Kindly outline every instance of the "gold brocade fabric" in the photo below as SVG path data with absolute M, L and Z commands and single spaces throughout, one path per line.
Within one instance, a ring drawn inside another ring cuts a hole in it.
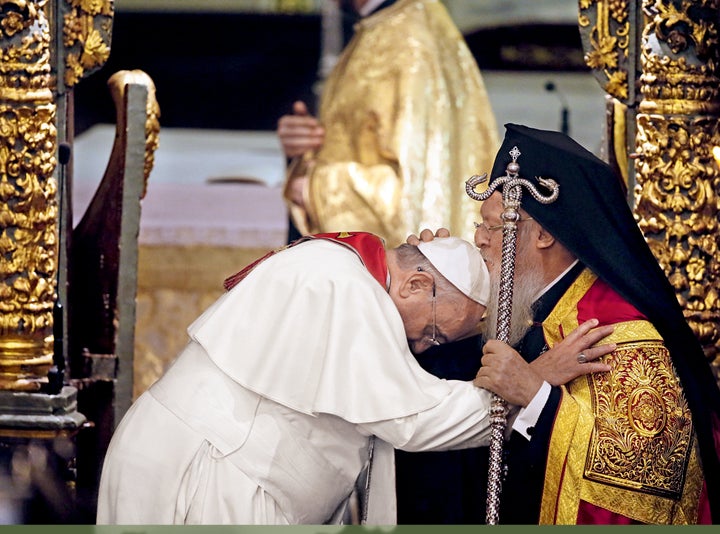
M 326 130 L 325 143 L 317 155 L 288 170 L 290 177 L 307 173 L 310 177 L 305 211 L 289 203 L 294 222 L 302 234 L 348 230 L 372 232 L 383 237 L 391 247 L 404 242 L 408 234 L 427 228 L 449 227 L 452 234 L 472 240 L 479 204 L 466 196 L 464 182 L 473 175 L 489 172 L 499 143 L 496 124 L 483 81 L 475 60 L 441 2 L 434 0 L 398 0 L 395 4 L 363 19 L 356 26 L 356 33 L 325 83 L 319 116 Z
M 540 521 L 544 524 L 575 524 L 582 501 L 644 523 L 657 524 L 694 524 L 697 520 L 698 505 L 703 482 L 691 416 L 667 349 L 652 324 L 646 321 L 628 321 L 617 324 L 612 335 L 598 343 L 617 342 L 618 348 L 603 359 L 612 366 L 611 372 L 579 377 L 564 388 L 550 443 Z M 560 332 L 571 332 L 577 325 L 577 304 L 596 280 L 596 276 L 586 269 L 543 324 L 547 342 L 551 347 L 561 339 Z

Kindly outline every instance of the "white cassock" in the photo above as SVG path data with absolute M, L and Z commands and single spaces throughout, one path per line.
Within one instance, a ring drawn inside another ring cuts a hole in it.
M 328 241 L 316 239 L 285 250 L 260 263 L 245 279 L 219 299 L 188 328 L 191 340 L 165 374 L 131 406 L 114 435 L 104 463 L 99 492 L 97 524 L 318 524 L 339 522 L 362 469 L 368 462 L 371 436 L 375 436 L 367 513 L 368 524 L 395 524 L 394 447 L 410 451 L 440 450 L 488 445 L 490 393 L 465 382 L 441 380 L 422 370 L 409 350 L 401 317 L 387 292 L 370 274 L 353 251 Z

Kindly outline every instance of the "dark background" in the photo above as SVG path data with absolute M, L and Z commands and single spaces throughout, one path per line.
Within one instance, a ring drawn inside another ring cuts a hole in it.
M 74 91 L 75 115 L 75 135 L 80 134 L 95 123 L 115 123 L 114 107 L 106 85 L 108 78 L 118 70 L 141 69 L 154 80 L 161 112 L 160 122 L 163 127 L 174 127 L 255 130 L 274 130 L 279 116 L 290 111 L 293 100 L 301 99 L 312 104 L 315 98 L 312 89 L 316 80 L 320 53 L 321 15 L 289 15 L 234 13 L 215 13 L 125 12 L 115 12 L 110 57 L 102 69 L 79 82 Z M 585 71 L 577 25 L 524 25 L 519 26 L 485 29 L 466 35 L 466 40 L 482 70 Z

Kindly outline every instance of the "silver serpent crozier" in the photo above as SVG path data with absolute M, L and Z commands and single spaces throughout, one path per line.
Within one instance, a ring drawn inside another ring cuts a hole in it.
M 519 211 L 523 187 L 527 189 L 535 200 L 543 204 L 553 203 L 559 195 L 559 186 L 554 180 L 537 177 L 538 183 L 551 192 L 549 196 L 543 196 L 530 181 L 519 177 L 520 165 L 516 162 L 521 154 L 516 145 L 509 153 L 513 160 L 506 166 L 506 175 L 494 180 L 483 193 L 476 193 L 475 188 L 487 180 L 487 174 L 472 176 L 466 183 L 466 193 L 476 201 L 486 200 L 495 191 L 502 186 L 503 212 L 501 216 L 503 224 L 502 254 L 498 304 L 498 316 L 496 339 L 506 343 L 509 341 L 512 307 L 517 235 L 517 223 L 520 219 Z M 502 451 L 507 418 L 507 402 L 497 394 L 493 394 L 490 411 L 490 421 L 491 429 L 489 466 L 487 490 L 486 521 L 488 525 L 498 524 L 499 509 L 502 486 Z

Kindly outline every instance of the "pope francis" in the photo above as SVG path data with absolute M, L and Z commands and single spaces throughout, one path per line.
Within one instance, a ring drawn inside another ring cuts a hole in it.
M 409 451 L 450 449 L 488 444 L 490 392 L 469 382 L 441 380 L 421 370 L 412 353 L 472 334 L 481 320 L 489 293 L 488 272 L 477 248 L 455 237 L 386 250 L 381 239 L 369 233 L 342 233 L 309 236 L 253 264 L 225 282 L 229 290 L 189 327 L 189 342 L 165 374 L 133 404 L 117 429 L 107 453 L 100 483 L 97 524 L 317 524 L 341 522 L 361 472 L 369 467 L 362 513 L 367 524 L 395 523 L 393 446 Z M 486 372 L 482 386 L 496 391 L 514 405 L 527 405 L 544 381 L 516 353 L 502 361 L 517 364 L 522 372 L 501 372 L 496 380 Z M 567 360 L 576 375 L 604 368 L 573 363 L 576 346 Z

